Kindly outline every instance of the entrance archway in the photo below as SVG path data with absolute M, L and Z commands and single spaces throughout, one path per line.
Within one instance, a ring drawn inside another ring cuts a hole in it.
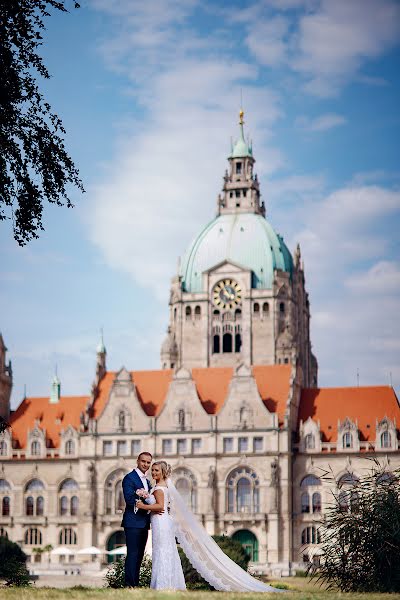
M 118 530 L 111 534 L 107 542 L 107 550 L 109 551 L 126 545 L 124 530 Z M 118 558 L 118 555 L 107 555 L 107 561 L 110 563 L 114 561 Z
M 258 541 L 255 535 L 251 531 L 243 529 L 236 532 L 232 535 L 232 539 L 239 541 L 246 552 L 249 556 L 251 562 L 258 562 Z

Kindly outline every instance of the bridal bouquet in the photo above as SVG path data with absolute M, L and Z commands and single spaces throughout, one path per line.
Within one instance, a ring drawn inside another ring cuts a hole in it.
M 136 490 L 136 494 L 139 498 L 135 501 L 137 502 L 141 501 L 148 504 L 154 504 L 156 501 L 153 495 L 143 488 L 141 488 Z M 138 509 L 135 505 L 134 512 L 136 513 Z

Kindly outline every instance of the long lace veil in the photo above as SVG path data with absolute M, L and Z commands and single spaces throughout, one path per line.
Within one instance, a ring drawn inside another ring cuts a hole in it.
M 176 536 L 187 557 L 193 566 L 208 583 L 217 590 L 223 591 L 274 592 L 281 592 L 281 590 L 271 587 L 252 577 L 227 556 L 202 526 L 188 507 L 170 478 L 167 482 L 170 498 L 170 508 L 176 531 Z

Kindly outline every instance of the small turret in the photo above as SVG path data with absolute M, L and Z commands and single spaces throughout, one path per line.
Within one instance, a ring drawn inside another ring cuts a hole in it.
M 96 382 L 98 383 L 102 379 L 106 372 L 106 358 L 107 352 L 104 344 L 103 333 L 103 329 L 101 329 L 101 336 L 100 341 L 97 347 L 96 354 Z
M 161 363 L 163 369 L 169 368 L 173 368 L 177 365 L 178 357 L 178 347 L 175 338 L 170 326 L 169 328 L 168 326 L 167 335 L 161 347 Z
M 50 402 L 51 404 L 55 404 L 59 402 L 60 401 L 61 391 L 61 383 L 58 377 L 57 372 L 57 368 L 56 366 L 56 371 L 53 379 L 51 387 Z

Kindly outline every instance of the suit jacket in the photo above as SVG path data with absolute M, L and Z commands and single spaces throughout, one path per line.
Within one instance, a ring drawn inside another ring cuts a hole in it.
M 138 474 L 134 470 L 125 476 L 122 482 L 123 493 L 126 505 L 121 525 L 123 527 L 128 527 L 144 529 L 148 529 L 150 526 L 150 515 L 146 510 L 140 509 L 135 513 L 134 510 L 137 500 L 141 499 L 136 494 L 136 490 L 143 488 L 142 482 Z M 147 480 L 149 490 L 151 489 L 150 482 Z

